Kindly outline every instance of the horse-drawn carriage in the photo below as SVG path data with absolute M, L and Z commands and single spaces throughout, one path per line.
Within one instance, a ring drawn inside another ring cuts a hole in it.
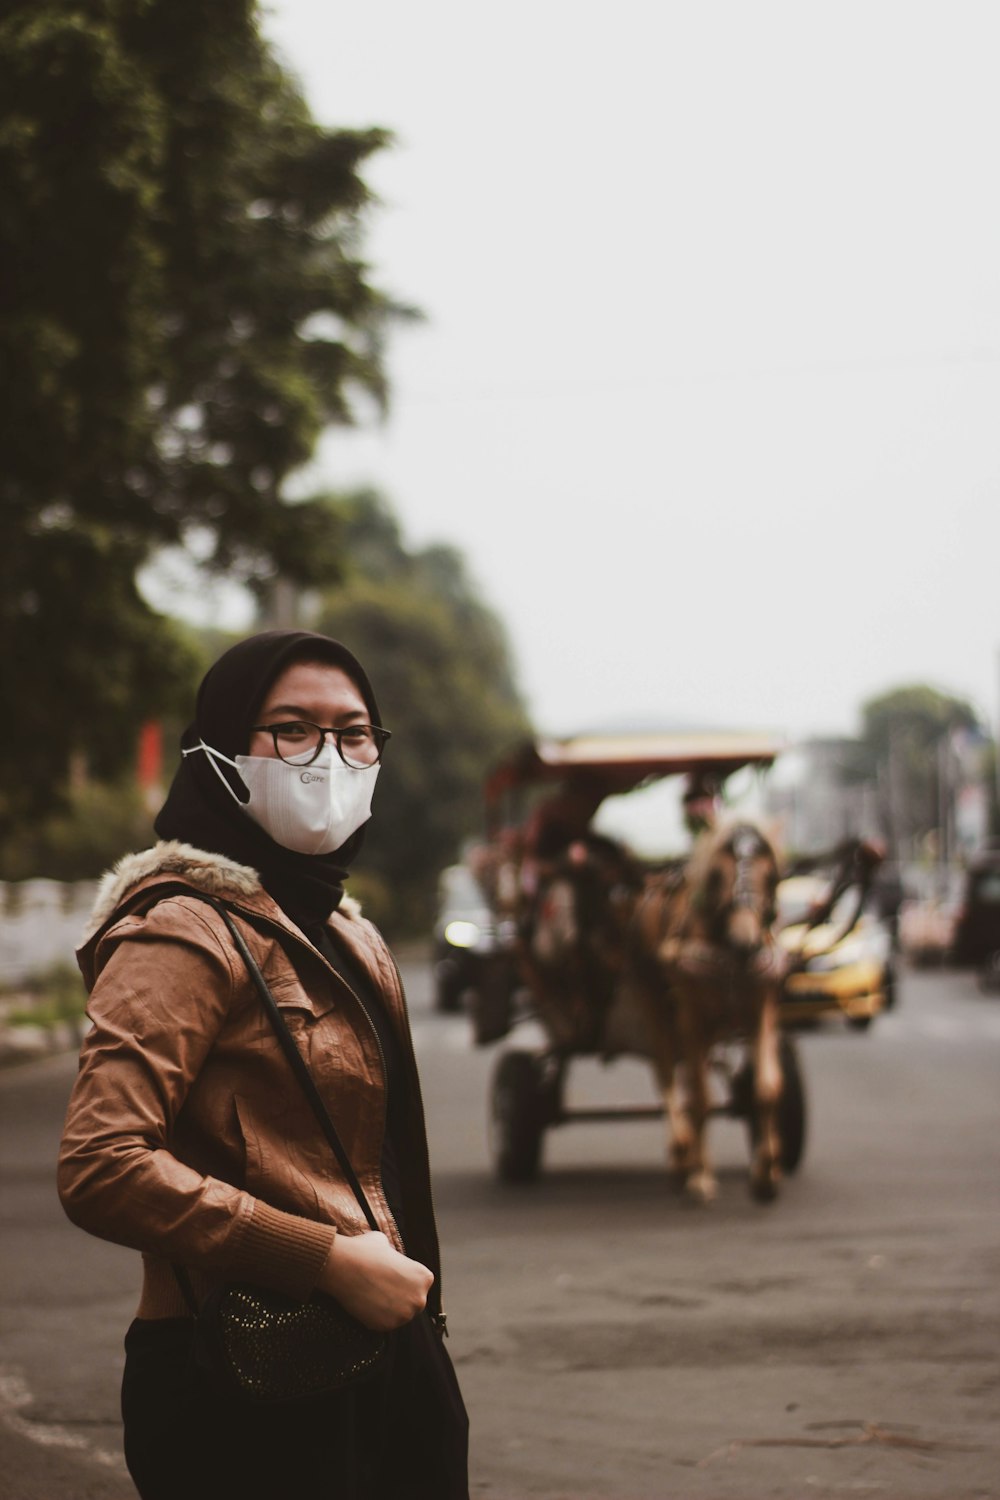
M 686 859 L 640 862 L 620 841 L 594 832 L 591 819 L 604 799 L 679 773 L 718 786 L 744 766 L 769 767 L 782 747 L 771 737 L 727 734 L 589 736 L 527 744 L 497 767 L 486 786 L 492 837 L 479 854 L 477 874 L 512 938 L 505 951 L 495 955 L 470 1003 L 476 1039 L 483 1044 L 503 1038 L 526 1011 L 542 1024 L 545 1046 L 504 1050 L 496 1063 L 491 1092 L 491 1134 L 496 1170 L 503 1181 L 527 1181 L 538 1175 L 545 1132 L 575 1121 L 666 1117 L 668 1163 L 678 1185 L 694 1200 L 709 1201 L 717 1189 L 705 1142 L 705 1123 L 716 1113 L 744 1120 L 751 1145 L 750 1191 L 763 1202 L 774 1198 L 782 1176 L 797 1169 L 805 1143 L 806 1107 L 802 1075 L 794 1040 L 780 1028 L 780 1000 L 789 960 L 773 932 L 779 869 L 775 850 L 758 824 L 749 820 L 722 821 L 700 833 Z M 575 1056 L 641 1056 L 653 1064 L 662 1104 L 635 1109 L 579 1109 L 566 1106 L 566 1075 Z

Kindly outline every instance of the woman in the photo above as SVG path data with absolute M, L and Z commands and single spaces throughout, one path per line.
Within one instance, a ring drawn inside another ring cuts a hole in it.
M 194 721 L 182 737 L 182 762 L 155 827 L 163 842 L 123 861 L 105 878 L 80 963 L 89 988 L 91 1021 L 68 1111 L 59 1164 L 59 1192 L 68 1215 L 85 1230 L 143 1252 L 143 1284 L 136 1318 L 128 1331 L 122 1396 L 126 1461 L 142 1500 L 314 1497 L 347 1500 L 466 1500 L 467 1418 L 442 1338 L 441 1283 L 419 1085 L 398 972 L 380 936 L 343 895 L 345 870 L 360 847 L 387 734 L 367 676 L 345 646 L 310 632 L 273 631 L 240 642 L 221 657 L 200 685 Z M 328 1292 L 367 1326 L 389 1332 L 389 1354 L 375 1379 L 325 1397 L 261 1409 L 221 1391 L 192 1360 L 193 1321 L 181 1283 L 200 1294 L 237 1278 L 303 1300 L 316 1290 Z M 269 1025 L 249 975 L 220 914 L 192 892 L 204 892 L 227 903 L 301 1050 L 380 1226 L 371 1232 Z

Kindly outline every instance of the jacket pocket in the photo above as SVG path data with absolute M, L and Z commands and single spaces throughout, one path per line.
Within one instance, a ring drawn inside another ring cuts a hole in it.
M 266 1113 L 244 1096 L 236 1095 L 234 1099 L 238 1128 L 242 1139 L 244 1159 L 244 1185 L 247 1192 L 273 1207 L 321 1221 L 326 1217 L 321 1211 L 320 1202 L 308 1161 L 298 1147 L 296 1133 L 289 1129 L 291 1122 L 287 1101 L 275 1099 L 273 1109 L 269 1104 Z
M 275 1000 L 287 1018 L 297 1011 L 318 1019 L 334 1007 L 335 1001 L 333 990 L 319 956 L 312 961 L 307 953 L 296 963 L 291 962 L 279 943 L 275 942 L 266 952 L 257 955 L 263 976 Z

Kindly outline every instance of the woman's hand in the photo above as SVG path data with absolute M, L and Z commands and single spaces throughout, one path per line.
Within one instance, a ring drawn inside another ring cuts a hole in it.
M 337 1234 L 318 1281 L 318 1289 L 331 1295 L 349 1312 L 368 1328 L 386 1332 L 409 1323 L 424 1307 L 434 1277 L 428 1268 L 398 1252 L 381 1232 L 369 1231 L 359 1235 Z

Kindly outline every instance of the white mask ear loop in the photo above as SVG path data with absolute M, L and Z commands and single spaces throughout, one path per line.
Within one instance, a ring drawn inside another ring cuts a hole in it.
M 209 746 L 202 740 L 198 745 L 181 750 L 182 757 L 201 751 L 205 752 L 211 766 L 226 789 L 237 803 L 241 810 L 245 810 L 246 804 L 241 800 L 216 763 L 216 758 L 222 759 L 239 772 L 237 763 L 226 755 Z

